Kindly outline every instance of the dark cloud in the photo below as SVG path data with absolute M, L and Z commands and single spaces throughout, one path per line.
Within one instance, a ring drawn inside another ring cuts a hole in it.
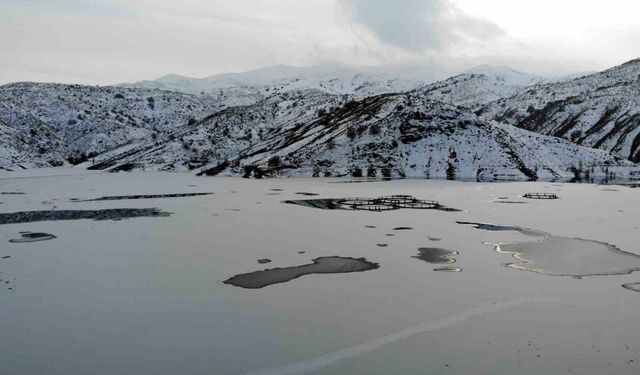
M 436 49 L 441 50 L 463 42 L 469 42 L 489 40 L 495 39 L 506 35 L 502 28 L 488 20 L 471 16 L 465 13 L 449 0 L 340 0 L 350 13 L 354 20 L 371 30 L 383 43 L 400 47 L 410 51 L 419 52 Z

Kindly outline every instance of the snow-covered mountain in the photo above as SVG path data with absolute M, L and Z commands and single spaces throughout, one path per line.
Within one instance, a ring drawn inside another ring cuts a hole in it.
M 632 164 L 601 151 L 577 146 L 568 141 L 540 135 L 507 125 L 502 125 L 479 118 L 470 112 L 438 102 L 427 100 L 415 94 L 385 94 L 358 101 L 344 101 L 339 97 L 313 90 L 285 100 L 275 97 L 255 105 L 227 109 L 155 142 L 148 142 L 99 157 L 98 163 L 91 168 L 116 170 L 197 168 L 207 174 L 242 174 L 255 169 L 279 176 L 401 176 L 494 179 L 531 179 L 571 176 L 579 165 L 600 167 Z
M 275 175 L 292 176 L 318 176 L 345 175 L 468 178 L 492 180 L 498 178 L 533 179 L 571 175 L 573 168 L 579 165 L 627 165 L 624 161 L 604 152 L 576 146 L 564 140 L 543 136 L 509 126 L 486 121 L 461 109 L 408 94 L 392 94 L 372 97 L 359 102 L 349 102 L 343 107 L 325 116 L 270 138 L 243 152 L 231 163 L 240 166 L 256 166 L 263 170 L 273 170 Z M 219 172 L 220 167 L 216 166 L 209 171 Z
M 27 112 L 15 107 L 10 103 L 0 102 L 0 168 L 15 166 L 25 168 L 55 166 L 63 165 L 66 161 L 65 156 L 68 152 L 65 143 L 57 137 L 53 129 Z
M 150 139 L 160 134 L 208 115 L 216 109 L 216 104 L 193 95 L 155 90 L 73 85 L 28 83 L 16 83 L 0 87 L 0 120 L 5 128 L 4 139 L 11 135 L 42 155 L 33 159 L 24 155 L 20 157 L 14 156 L 3 160 L 4 165 L 32 160 L 36 165 L 61 163 L 65 158 L 80 159 L 84 156 L 105 152 L 126 144 L 143 139 Z M 15 140 L 7 142 L 13 148 L 24 150 L 25 146 Z M 5 150 L 5 154 L 15 154 Z
M 484 106 L 476 112 L 490 118 L 540 133 L 568 139 L 579 144 L 611 151 L 636 162 L 640 162 L 640 58 L 602 72 L 566 81 L 535 85 L 510 97 L 496 100 Z
M 475 110 L 488 103 L 503 98 L 510 97 L 524 90 L 528 87 L 545 81 L 545 78 L 517 71 L 505 66 L 496 67 L 489 65 L 482 65 L 469 70 L 462 74 L 437 82 L 420 86 L 415 91 L 424 96 L 431 99 Z
M 354 67 L 338 64 L 323 64 L 308 67 L 273 66 L 242 73 L 228 73 L 198 79 L 173 74 L 154 80 L 121 85 L 127 87 L 151 88 L 196 94 L 203 96 L 218 103 L 219 109 L 253 104 L 274 94 L 292 91 L 309 90 L 319 90 L 331 95 L 349 95 L 358 99 L 386 93 L 397 93 L 417 90 L 432 99 L 470 108 L 475 108 L 500 98 L 509 97 L 532 85 L 547 81 L 548 79 L 515 70 L 505 66 L 482 65 L 451 78 L 436 82 L 436 78 L 443 78 L 438 72 L 425 73 L 423 69 L 420 73 L 412 72 L 411 67 L 387 68 Z
M 174 170 L 189 170 L 235 157 L 243 150 L 252 147 L 265 139 L 297 127 L 339 107 L 347 103 L 348 97 L 330 95 L 315 89 L 274 95 L 253 105 L 229 108 L 212 114 L 191 125 L 183 126 L 159 136 L 155 139 L 149 139 L 122 147 L 98 156 L 90 163 L 84 165 L 94 169 L 126 170 L 131 169 Z
M 227 73 L 215 75 L 204 78 L 194 78 L 173 74 L 162 77 L 156 80 L 144 81 L 121 85 L 131 87 L 153 88 L 198 94 L 218 93 L 222 90 L 233 88 L 240 88 L 269 89 L 268 92 L 313 89 L 321 90 L 331 94 L 341 95 L 345 94 L 369 96 L 383 92 L 395 92 L 406 91 L 426 81 L 433 81 L 444 76 L 437 73 L 417 77 L 405 78 L 406 74 L 392 74 L 383 69 L 370 67 L 354 67 L 336 63 L 328 63 L 304 67 L 297 67 L 282 65 L 272 66 L 240 73 Z
M 635 61 L 601 73 L 573 79 L 550 80 L 502 67 L 485 66 L 431 85 L 408 79 L 392 79 L 374 72 L 363 73 L 341 65 L 303 68 L 273 67 L 247 73 L 215 76 L 209 92 L 193 94 L 174 91 L 176 86 L 195 85 L 192 80 L 174 76 L 163 79 L 165 86 L 159 89 L 157 80 L 148 84 L 150 88 L 21 83 L 0 86 L 0 166 L 21 165 L 25 167 L 59 165 L 69 161 L 87 168 L 109 170 L 196 170 L 211 173 L 244 174 L 246 168 L 256 168 L 275 175 L 288 176 L 336 175 L 417 176 L 493 179 L 498 178 L 544 178 L 570 175 L 578 169 L 596 174 L 608 166 L 631 164 L 607 152 L 578 146 L 556 136 L 619 153 L 637 162 L 640 157 L 639 99 L 640 62 Z M 190 91 L 202 90 L 198 85 Z
M 431 82 L 443 76 L 436 73 L 418 78 L 405 78 L 400 75 L 394 75 L 382 69 L 366 67 L 354 67 L 333 63 L 304 67 L 295 67 L 282 65 L 267 67 L 246 72 L 221 74 L 203 78 L 194 78 L 173 74 L 154 80 L 120 85 L 127 87 L 150 88 L 196 94 L 213 98 L 227 107 L 253 104 L 274 94 L 292 91 L 307 90 L 318 90 L 335 95 L 350 95 L 360 98 L 384 93 L 401 92 L 411 90 L 425 83 L 425 81 Z

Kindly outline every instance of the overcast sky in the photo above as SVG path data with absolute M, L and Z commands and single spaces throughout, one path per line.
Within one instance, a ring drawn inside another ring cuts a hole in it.
M 151 79 L 170 73 L 201 77 L 224 72 L 237 72 L 274 64 L 307 65 L 334 61 L 355 65 L 436 64 L 454 72 L 482 64 L 504 65 L 538 74 L 555 75 L 603 69 L 640 56 L 640 1 L 634 0 L 318 0 L 0 0 L 0 84 L 20 80 L 103 84 Z

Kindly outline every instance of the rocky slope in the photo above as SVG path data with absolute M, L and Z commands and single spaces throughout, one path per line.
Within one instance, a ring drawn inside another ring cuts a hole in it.
M 55 84 L 25 83 L 17 83 L 0 87 L 0 120 L 9 128 L 15 130 L 22 142 L 34 144 L 34 150 L 40 153 L 39 149 L 49 151 L 57 164 L 60 160 L 59 155 L 64 159 L 76 160 L 88 155 L 105 152 L 132 142 L 151 138 L 207 115 L 216 109 L 215 103 L 210 103 L 192 95 L 154 90 Z M 13 148 L 18 147 L 16 142 L 7 140 L 7 144 Z M 47 156 L 38 160 L 48 160 Z
M 250 171 L 252 167 L 278 176 L 360 176 L 383 177 L 388 176 L 466 178 L 482 180 L 557 178 L 571 175 L 579 168 L 595 173 L 602 173 L 608 165 L 632 165 L 605 152 L 577 146 L 565 140 L 540 135 L 510 126 L 487 121 L 461 109 L 410 94 L 393 94 L 368 98 L 359 102 L 351 102 L 331 113 L 270 137 L 258 144 L 245 150 L 236 159 L 228 162 L 230 174 Z M 225 166 L 213 165 L 205 173 L 219 173 Z
M 73 85 L 20 83 L 0 86 L 0 166 L 34 167 L 60 165 L 68 161 L 86 168 L 116 171 L 142 169 L 237 174 L 254 171 L 283 176 L 355 175 L 437 177 L 482 179 L 533 179 L 571 176 L 579 170 L 593 174 L 604 173 L 613 166 L 631 166 L 623 158 L 640 161 L 639 92 L 640 62 L 634 61 L 608 71 L 575 79 L 541 83 L 542 79 L 503 67 L 483 67 L 438 83 L 416 87 L 413 81 L 379 79 L 344 69 L 330 72 L 309 70 L 292 77 L 288 67 L 265 69 L 240 77 L 236 75 L 215 76 L 214 84 L 220 86 L 205 94 L 191 94 L 148 88 L 100 87 Z M 602 151 L 581 147 L 556 137 L 566 138 L 576 143 L 613 151 L 624 158 Z M 183 86 L 194 84 L 173 77 L 164 81 Z M 406 90 L 404 94 L 375 94 L 381 92 Z
M 63 165 L 66 161 L 64 156 L 67 150 L 64 144 L 55 134 L 54 130 L 27 113 L 11 107 L 10 104 L 0 102 L 0 168 L 8 167 L 25 168 L 55 166 Z M 12 126 L 6 125 L 11 122 Z
M 234 107 L 212 114 L 191 125 L 183 126 L 161 135 L 154 139 L 149 139 L 122 147 L 98 156 L 85 166 L 96 169 L 124 170 L 133 169 L 172 170 L 192 170 L 211 163 L 217 163 L 223 160 L 235 157 L 241 151 L 261 142 L 265 138 L 274 137 L 337 108 L 347 102 L 348 97 L 329 95 L 317 90 L 307 90 L 273 95 L 253 105 Z
M 159 169 L 163 170 L 194 169 L 205 174 L 221 174 L 238 175 L 266 173 L 275 176 L 321 176 L 422 177 L 491 180 L 502 179 L 531 179 L 573 176 L 578 167 L 593 173 L 603 173 L 607 167 L 632 164 L 605 152 L 577 146 L 567 141 L 484 120 L 467 111 L 441 103 L 425 99 L 415 94 L 387 94 L 356 101 L 348 101 L 313 90 L 285 100 L 275 97 L 252 106 L 229 108 L 153 142 L 142 143 L 100 156 L 92 168 L 112 170 Z
M 508 98 L 500 99 L 482 106 L 477 113 L 489 118 L 543 134 L 565 138 L 578 144 L 610 151 L 636 162 L 640 162 L 640 60 L 634 60 L 620 66 L 598 73 L 563 82 L 535 85 Z
M 415 89 L 415 93 L 430 99 L 475 110 L 486 104 L 499 99 L 510 97 L 524 90 L 528 87 L 544 81 L 543 78 L 514 70 L 507 67 L 495 67 L 487 65 L 477 67 L 463 74 L 430 84 L 426 84 Z

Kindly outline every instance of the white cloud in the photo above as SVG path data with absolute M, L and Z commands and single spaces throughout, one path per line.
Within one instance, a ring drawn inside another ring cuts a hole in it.
M 497 25 L 486 19 L 468 15 L 453 3 L 448 0 L 398 0 L 394 1 L 378 0 L 340 0 L 347 10 L 351 12 L 353 19 L 370 29 L 382 42 L 416 52 L 432 50 L 448 50 L 461 43 L 478 41 L 493 40 L 505 35 L 504 31 Z
M 609 0 L 605 8 L 600 1 L 576 0 L 541 0 L 535 1 L 490 0 L 186 0 L 178 2 L 170 0 L 0 0 L 0 83 L 25 80 L 58 81 L 101 84 L 154 78 L 169 73 L 202 76 L 231 71 L 240 71 L 274 64 L 307 65 L 329 61 L 337 61 L 349 64 L 413 64 L 440 65 L 443 69 L 454 71 L 485 63 L 512 65 L 516 68 L 546 74 L 599 69 L 640 56 L 640 28 L 636 20 L 640 5 L 636 0 Z

